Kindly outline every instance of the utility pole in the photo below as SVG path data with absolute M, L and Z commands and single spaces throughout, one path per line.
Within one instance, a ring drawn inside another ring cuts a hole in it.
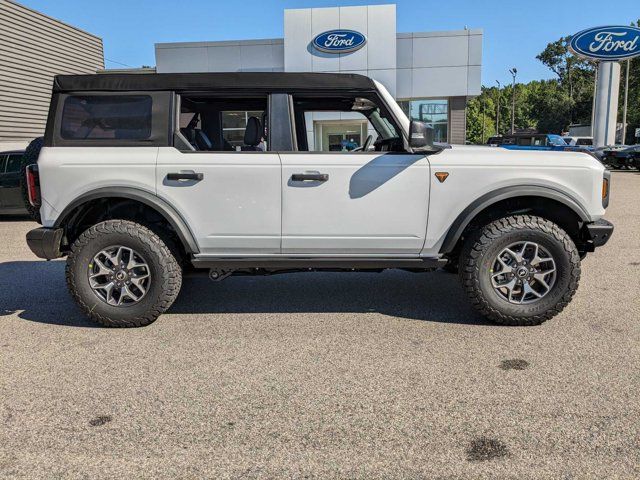
M 515 130 L 515 102 L 516 94 L 515 90 L 516 86 L 516 80 L 517 70 L 515 67 L 509 70 L 512 76 L 512 101 L 511 124 L 511 134 L 513 134 Z
M 497 79 L 496 82 L 498 86 L 498 99 L 497 103 L 496 122 L 496 135 L 499 135 L 500 115 L 500 100 L 501 92 L 500 94 L 501 85 L 500 83 Z
M 628 59 L 626 63 L 625 82 L 624 104 L 623 113 L 623 117 L 622 124 L 623 122 L 622 132 L 622 140 L 621 144 L 624 145 L 626 144 L 627 119 L 628 94 L 629 84 L 629 77 L 630 65 L 631 59 Z

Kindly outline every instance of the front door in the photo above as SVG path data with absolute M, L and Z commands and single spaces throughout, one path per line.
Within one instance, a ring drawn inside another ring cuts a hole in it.
M 359 255 L 398 255 L 417 256 L 423 247 L 426 231 L 429 194 L 429 162 L 424 155 L 403 153 L 365 152 L 340 152 L 332 153 L 310 152 L 279 153 L 282 163 L 282 253 L 287 254 Z

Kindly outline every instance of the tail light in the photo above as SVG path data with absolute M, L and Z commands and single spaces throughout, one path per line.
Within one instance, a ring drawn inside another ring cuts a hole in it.
M 38 207 L 41 205 L 40 192 L 40 185 L 38 168 L 37 164 L 31 164 L 26 167 L 26 176 L 28 197 L 30 204 L 34 207 Z

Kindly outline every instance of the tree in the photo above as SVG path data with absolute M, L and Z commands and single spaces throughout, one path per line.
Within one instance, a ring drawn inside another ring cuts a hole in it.
M 567 113 L 567 125 L 573 123 L 590 123 L 595 73 L 595 65 L 590 61 L 577 56 L 570 51 L 569 44 L 571 37 L 567 36 L 548 44 L 546 48 L 535 58 L 539 60 L 558 76 L 559 84 L 566 90 L 569 100 L 569 109 Z
M 569 48 L 570 37 L 563 37 L 549 44 L 536 58 L 553 71 L 558 78 L 547 80 L 538 80 L 516 85 L 515 130 L 534 129 L 542 133 L 562 133 L 572 124 L 590 124 L 592 111 L 596 64 L 573 54 Z M 496 87 L 482 87 L 481 95 L 469 101 L 467 112 L 467 140 L 473 143 L 485 143 L 488 137 L 496 133 L 495 122 L 498 97 L 500 100 L 500 134 L 507 134 L 510 128 L 512 86 L 508 85 L 500 89 Z M 640 128 L 640 57 L 635 57 L 630 63 L 626 144 L 639 142 L 634 138 L 635 128 Z M 624 79 L 627 62 L 623 62 L 619 114 L 618 122 L 622 122 L 622 116 L 624 97 Z M 482 135 L 482 105 L 484 105 L 485 135 Z M 640 20 L 632 24 L 640 27 Z

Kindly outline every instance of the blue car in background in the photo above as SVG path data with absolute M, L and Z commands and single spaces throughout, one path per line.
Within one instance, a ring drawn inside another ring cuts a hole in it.
M 569 146 L 560 135 L 550 134 L 537 134 L 523 133 L 521 134 L 514 134 L 501 136 L 491 137 L 488 142 L 491 145 L 495 145 L 514 150 L 539 150 L 562 151 L 585 151 L 585 146 Z

